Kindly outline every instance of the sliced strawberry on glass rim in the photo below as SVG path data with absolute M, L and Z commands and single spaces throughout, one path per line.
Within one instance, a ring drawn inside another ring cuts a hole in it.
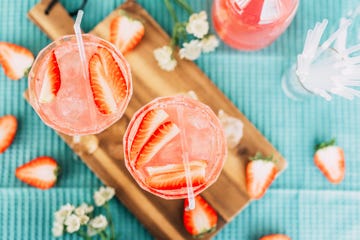
M 134 139 L 131 144 L 130 154 L 130 158 L 131 160 L 135 160 L 140 150 L 144 145 L 146 142 L 154 132 L 168 117 L 168 115 L 164 110 L 160 109 L 153 109 L 146 113 L 142 120 L 134 137 Z
M 47 156 L 42 156 L 34 159 L 17 168 L 15 174 L 18 179 L 34 187 L 39 188 L 44 190 L 53 187 L 56 183 L 59 170 L 59 166 L 55 159 Z
M 216 211 L 198 194 L 195 198 L 195 208 L 191 210 L 189 208 L 189 203 L 188 199 L 184 199 L 183 221 L 185 229 L 195 238 L 200 238 L 207 234 L 216 230 L 218 218 Z
M 169 121 L 160 125 L 151 136 L 141 150 L 135 162 L 135 168 L 138 169 L 152 159 L 160 149 L 173 139 L 180 131 L 176 124 L 170 121 Z
M 100 112 L 104 114 L 111 114 L 117 111 L 117 105 L 126 97 L 127 91 L 127 86 L 126 81 L 122 72 L 118 64 L 112 55 L 107 49 L 102 47 L 98 47 L 98 51 L 91 56 L 89 63 L 90 84 L 95 104 Z
M 39 102 L 42 103 L 49 103 L 53 101 L 57 94 L 60 88 L 61 84 L 60 71 L 57 59 L 54 51 L 53 50 L 48 61 L 40 92 L 39 98 Z
M 124 15 L 115 17 L 110 24 L 110 41 L 123 53 L 130 51 L 137 46 L 143 37 L 145 32 L 145 28 L 141 21 L 134 19 Z
M 4 152 L 12 143 L 15 137 L 17 129 L 17 120 L 15 116 L 11 115 L 7 115 L 0 117 L 0 154 Z
M 31 51 L 21 46 L 12 43 L 4 42 L 0 42 L 0 64 L 3 68 L 6 76 L 13 80 L 18 80 L 22 78 L 31 66 L 34 60 L 34 57 Z

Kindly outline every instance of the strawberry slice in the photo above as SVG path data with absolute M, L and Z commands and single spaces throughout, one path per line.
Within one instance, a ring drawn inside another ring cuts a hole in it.
M 59 171 L 59 167 L 57 163 L 53 158 L 46 156 L 41 156 L 43 157 L 38 157 L 23 165 L 17 168 L 15 174 L 18 179 L 34 187 L 42 189 L 48 189 L 54 186 L 57 180 L 57 176 Z
M 154 132 L 159 126 L 160 124 L 164 122 L 168 115 L 164 110 L 160 109 L 153 109 L 146 113 L 146 114 L 143 118 L 136 133 L 133 141 L 131 147 L 130 154 L 130 158 L 134 160 L 137 156 L 140 150 L 146 142 Z
M 141 21 L 133 19 L 127 16 L 122 15 L 115 18 L 111 20 L 110 27 L 110 41 L 118 47 L 123 54 L 130 51 L 137 46 L 143 37 L 145 32 L 145 28 Z
M 182 164 L 169 164 L 158 166 L 152 166 L 146 167 L 146 171 L 150 177 L 151 176 L 167 173 L 180 172 L 185 172 L 184 164 L 180 163 Z M 205 170 L 205 169 L 207 165 L 207 161 L 203 160 L 193 160 L 189 162 L 189 166 L 191 171 L 201 169 Z
M 164 123 L 159 126 L 148 140 L 141 150 L 135 163 L 135 168 L 138 169 L 145 164 L 150 161 L 153 157 L 159 150 L 176 136 L 180 131 L 178 127 L 172 122 L 169 121 Z
M 283 234 L 269 234 L 271 235 L 267 235 L 260 238 L 259 240 L 290 240 L 292 239 L 288 236 Z
M 3 68 L 6 76 L 13 80 L 18 80 L 22 78 L 31 66 L 34 60 L 33 54 L 27 49 L 21 46 L 12 43 L 4 42 L 0 42 L 0 64 Z
M 252 199 L 260 199 L 265 193 L 267 189 L 271 184 L 275 178 L 277 171 L 275 163 L 273 157 L 265 157 L 260 154 L 256 154 L 255 158 L 251 158 L 251 161 L 247 164 L 246 169 L 246 185 L 248 193 Z
M 126 97 L 127 89 L 127 85 L 124 77 L 118 64 L 112 55 L 107 49 L 102 47 L 98 47 L 98 51 L 92 55 L 89 64 L 90 83 L 95 103 L 99 111 L 104 114 L 110 114 L 116 112 L 118 104 Z
M 52 52 L 49 59 L 43 81 L 40 93 L 39 100 L 40 103 L 49 103 L 53 101 L 57 94 L 60 88 L 61 83 L 60 72 L 57 59 L 54 51 L 52 51 Z
M 10 146 L 14 139 L 16 134 L 17 128 L 17 120 L 15 116 L 11 115 L 6 115 L 1 117 L 0 118 L 0 154 L 4 152 Z
M 335 138 L 331 140 L 321 144 L 316 147 L 316 151 L 314 157 L 314 163 L 320 170 L 328 180 L 330 182 L 334 184 L 338 184 L 343 180 L 345 173 L 345 161 L 343 149 L 336 145 Z
M 188 199 L 185 199 L 184 204 L 183 221 L 185 229 L 194 237 L 199 238 L 203 237 L 206 234 L 215 231 L 217 223 L 218 217 L 216 212 L 199 194 L 195 198 L 195 209 L 191 210 L 188 209 L 189 204 Z
M 149 174 L 149 176 L 146 181 L 149 186 L 155 189 L 162 190 L 168 190 L 179 189 L 187 186 L 186 180 L 185 169 L 183 164 L 169 164 L 164 166 L 153 166 L 146 169 Z M 196 160 L 189 163 L 190 167 L 190 175 L 193 187 L 199 186 L 205 183 L 205 169 L 207 165 L 206 161 L 202 160 Z

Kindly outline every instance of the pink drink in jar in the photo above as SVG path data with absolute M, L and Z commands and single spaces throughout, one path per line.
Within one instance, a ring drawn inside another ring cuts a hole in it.
M 86 68 L 84 72 L 80 60 L 79 51 L 75 35 L 65 36 L 58 40 L 51 43 L 39 53 L 33 65 L 29 74 L 29 100 L 31 104 L 44 123 L 58 131 L 70 135 L 77 135 L 94 134 L 102 131 L 120 118 L 123 114 L 130 100 L 132 93 L 132 87 L 130 67 L 121 53 L 110 43 L 102 39 L 92 35 L 84 34 L 83 39 L 86 58 Z
M 224 132 L 220 122 L 212 110 L 204 104 L 189 97 L 178 95 L 176 96 L 158 98 L 150 102 L 135 113 L 124 135 L 124 154 L 126 167 L 137 182 L 142 188 L 156 195 L 166 199 L 176 199 L 188 197 L 186 180 L 188 175 L 195 196 L 215 182 L 221 171 L 227 154 L 227 147 Z
M 280 36 L 284 32 L 291 22 L 296 12 L 300 0 L 213 0 L 212 16 L 214 27 L 219 36 L 225 43 L 234 48 L 241 50 L 258 50 L 268 46 Z

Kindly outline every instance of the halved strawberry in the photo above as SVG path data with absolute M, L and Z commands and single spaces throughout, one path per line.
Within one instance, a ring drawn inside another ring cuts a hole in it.
M 182 188 L 187 186 L 186 179 L 185 169 L 183 164 L 167 164 L 169 165 L 147 167 L 146 169 L 150 176 L 146 180 L 147 184 L 151 187 L 155 189 L 162 190 L 170 190 Z M 203 160 L 196 160 L 189 163 L 190 171 L 190 176 L 193 188 L 194 187 L 204 184 L 205 180 L 205 169 L 207 165 L 207 162 Z
M 42 84 L 39 98 L 39 102 L 42 103 L 49 103 L 53 101 L 57 94 L 60 88 L 61 84 L 60 71 L 55 53 L 55 51 L 51 51 L 50 57 L 47 63 L 47 67 L 46 70 Z
M 142 120 L 134 137 L 134 139 L 131 146 L 130 153 L 130 158 L 135 161 L 135 158 L 138 154 L 140 150 L 149 138 L 159 126 L 159 125 L 163 123 L 168 116 L 168 115 L 164 110 L 160 109 L 153 109 L 146 113 Z
M 252 199 L 260 199 L 265 193 L 267 189 L 271 184 L 275 178 L 277 171 L 275 163 L 272 157 L 265 157 L 260 154 L 256 154 L 255 158 L 251 158 L 251 161 L 247 164 L 246 169 L 246 185 L 248 193 Z
M 216 212 L 199 194 L 195 198 L 195 209 L 191 210 L 188 209 L 189 204 L 188 199 L 185 199 L 184 204 L 183 221 L 185 229 L 194 237 L 199 238 L 206 234 L 216 230 L 216 228 L 218 217 Z
M 185 167 L 183 163 L 179 163 L 181 164 L 169 164 L 158 166 L 152 166 L 146 167 L 146 172 L 151 176 L 167 173 L 180 172 L 185 172 Z M 205 170 L 205 169 L 207 165 L 207 161 L 203 160 L 193 160 L 189 162 L 189 165 L 190 171 L 200 169 Z
M 340 183 L 343 179 L 345 174 L 345 163 L 344 152 L 340 147 L 335 145 L 335 139 L 333 139 L 328 142 L 324 142 L 316 147 L 316 151 L 314 157 L 314 163 L 331 183 L 336 184 Z
M 132 50 L 135 46 L 139 44 L 144 35 L 145 31 L 144 26 L 141 21 L 133 19 L 127 16 L 122 15 L 116 17 L 111 21 L 110 26 L 110 42 L 114 43 L 119 49 L 123 53 L 125 53 Z
M 126 97 L 127 93 L 127 87 L 125 79 L 121 70 L 118 64 L 112 55 L 107 49 L 102 47 L 98 47 L 98 51 L 91 56 L 89 64 L 90 83 L 95 103 L 99 111 L 104 114 L 110 114 L 115 112 L 120 101 Z
M 46 156 L 41 156 L 43 157 L 38 157 L 32 160 L 17 168 L 15 174 L 18 179 L 34 187 L 42 189 L 46 189 L 50 188 L 54 186 L 57 180 L 57 176 L 59 171 L 59 167 L 57 163 L 53 158 Z
M 11 115 L 6 115 L 1 117 L 0 118 L 0 154 L 2 153 L 10 146 L 14 139 L 16 134 L 17 128 L 17 120 L 15 116 Z
M 33 54 L 27 49 L 21 46 L 12 43 L 4 42 L 0 42 L 0 64 L 3 68 L 6 76 L 13 80 L 18 80 L 22 78 L 31 66 L 34 60 Z
M 145 164 L 150 161 L 155 154 L 166 144 L 174 138 L 180 131 L 178 127 L 172 122 L 169 121 L 164 123 L 159 126 L 148 140 L 141 150 L 135 163 L 135 167 L 138 169 Z
M 290 240 L 292 239 L 288 236 L 283 234 L 269 234 L 271 235 L 267 235 L 260 238 L 259 240 Z

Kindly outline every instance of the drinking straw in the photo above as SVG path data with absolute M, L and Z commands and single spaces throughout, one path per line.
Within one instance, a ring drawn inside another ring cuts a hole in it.
M 82 67 L 84 78 L 85 80 L 87 77 L 87 61 L 86 61 L 84 45 L 82 37 L 82 32 L 80 26 L 84 12 L 81 10 L 78 11 L 78 12 L 74 26 L 74 29 L 77 41 L 80 57 Z
M 183 118 L 184 120 L 183 108 L 184 108 L 183 104 L 179 104 L 181 105 L 176 108 L 177 112 L 177 116 L 179 121 L 180 132 L 180 136 L 182 153 L 182 158 L 185 171 L 186 182 L 187 188 L 187 195 L 189 204 L 188 206 L 188 210 L 193 210 L 195 207 L 195 203 L 194 192 L 192 184 L 191 175 L 191 171 L 189 163 L 189 157 L 188 148 L 186 140 L 186 132 L 184 123 Z
M 79 10 L 75 21 L 74 28 L 76 38 L 79 51 L 81 65 L 84 79 L 86 80 L 87 79 L 88 69 L 85 51 L 82 35 L 81 27 L 80 26 L 84 12 L 81 10 Z M 90 118 L 92 122 L 93 122 L 95 118 L 95 114 L 93 109 L 90 105 L 90 104 L 92 100 L 90 95 L 88 94 L 87 99 L 88 97 L 88 108 L 90 112 Z

